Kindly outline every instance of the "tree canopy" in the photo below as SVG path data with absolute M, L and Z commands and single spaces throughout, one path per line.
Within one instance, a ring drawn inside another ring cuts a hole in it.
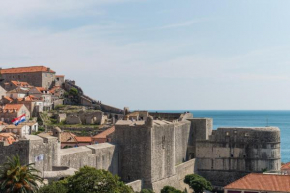
M 62 193 L 68 193 L 68 189 L 64 184 L 62 181 L 56 181 L 58 182 L 53 182 L 40 188 L 39 193 L 55 193 L 53 192 Z
M 38 191 L 39 189 L 38 183 L 42 183 L 43 179 L 39 176 L 36 174 L 40 172 L 34 168 L 33 164 L 21 165 L 20 160 L 18 155 L 11 157 L 7 157 L 7 162 L 2 165 L 4 166 L 1 166 L 0 173 L 0 192 L 15 193 L 33 193 Z
M 72 88 L 69 90 L 69 94 L 73 96 L 77 96 L 78 94 L 78 90 L 76 88 Z
M 132 188 L 126 185 L 121 181 L 120 181 L 118 176 L 112 174 L 108 171 L 103 170 L 99 170 L 95 168 L 87 166 L 84 166 L 72 176 L 60 181 L 52 183 L 46 186 L 41 189 L 41 193 L 54 193 L 56 190 L 61 189 L 61 193 L 99 193 L 103 192 L 110 193 L 133 193 Z
M 178 190 L 173 187 L 169 186 L 165 186 L 161 191 L 161 193 L 185 193 L 182 191 Z
M 142 189 L 140 193 L 154 193 L 154 191 L 150 189 Z
M 196 174 L 191 174 L 186 176 L 185 175 L 184 183 L 188 184 L 194 191 L 196 193 L 202 193 L 206 190 L 212 191 L 212 187 L 211 183 L 201 176 L 200 176 Z

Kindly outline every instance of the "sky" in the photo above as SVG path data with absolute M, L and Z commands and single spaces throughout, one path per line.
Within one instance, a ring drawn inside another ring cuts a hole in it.
M 107 104 L 121 108 L 126 107 L 137 110 L 275 110 L 290 110 L 290 91 L 289 87 L 290 79 L 290 21 L 290 1 L 286 0 L 234 0 L 222 0 L 218 1 L 208 0 L 185 0 L 181 1 L 171 0 L 71 0 L 0 0 L 0 66 L 4 68 L 24 66 L 43 65 L 51 68 L 59 74 L 64 74 L 67 79 L 75 80 L 77 85 L 81 86 L 86 94 Z

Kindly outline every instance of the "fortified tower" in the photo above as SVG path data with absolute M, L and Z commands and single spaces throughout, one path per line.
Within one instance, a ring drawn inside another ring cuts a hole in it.
M 203 118 L 201 119 L 189 119 L 191 122 L 191 130 L 193 137 L 192 141 L 189 142 L 189 148 L 191 155 L 195 157 L 197 161 L 197 172 L 204 177 L 212 182 L 212 184 L 219 186 L 223 186 L 236 180 L 251 172 L 260 173 L 266 171 L 279 171 L 281 166 L 280 155 L 280 130 L 276 127 L 261 127 L 247 128 L 243 127 L 237 128 L 219 128 L 216 130 L 212 130 L 212 120 L 207 118 Z
M 114 143 L 118 144 L 119 160 L 119 174 L 124 181 L 129 182 L 137 180 L 142 180 L 143 184 L 143 188 L 150 188 L 157 192 L 161 190 L 165 186 L 169 184 L 177 188 L 181 188 L 181 184 L 185 175 L 185 174 L 194 173 L 194 160 L 193 160 L 185 166 L 188 168 L 183 168 L 183 163 L 187 161 L 187 146 L 190 128 L 190 121 L 184 120 L 175 123 L 163 120 L 154 120 L 150 115 L 146 121 L 141 121 L 119 120 L 116 125 L 115 135 Z M 183 173 L 178 172 L 183 170 Z

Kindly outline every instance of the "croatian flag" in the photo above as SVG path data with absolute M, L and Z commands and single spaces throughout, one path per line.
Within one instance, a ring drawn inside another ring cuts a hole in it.
M 25 114 L 21 115 L 21 116 L 16 118 L 12 120 L 12 123 L 16 126 L 20 123 L 24 122 L 26 119 L 26 115 Z

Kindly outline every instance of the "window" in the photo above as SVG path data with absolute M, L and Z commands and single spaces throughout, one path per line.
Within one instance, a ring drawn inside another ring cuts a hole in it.
M 275 144 L 271 144 L 271 148 L 274 149 L 275 148 Z
M 226 132 L 226 136 L 229 136 L 231 134 L 228 132 Z

